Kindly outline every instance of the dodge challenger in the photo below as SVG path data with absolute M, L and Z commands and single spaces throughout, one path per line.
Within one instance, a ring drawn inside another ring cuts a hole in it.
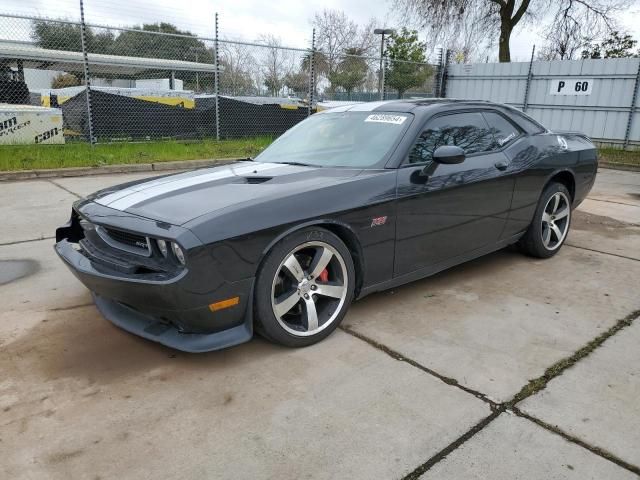
M 255 331 L 270 340 L 291 347 L 307 346 L 326 338 L 340 323 L 353 300 L 427 276 L 513 244 L 532 257 L 547 258 L 557 253 L 566 239 L 573 209 L 586 197 L 596 177 L 597 153 L 591 141 L 582 134 L 550 131 L 517 109 L 496 103 L 442 99 L 417 99 L 366 103 L 340 107 L 316 114 L 288 130 L 254 159 L 108 187 L 74 203 L 68 223 L 57 229 L 55 251 L 91 293 L 102 315 L 124 330 L 177 349 L 190 352 L 212 351 L 249 341 Z

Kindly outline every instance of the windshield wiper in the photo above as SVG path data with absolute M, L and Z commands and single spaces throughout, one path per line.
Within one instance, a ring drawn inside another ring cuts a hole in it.
M 317 166 L 305 163 L 293 161 L 282 161 L 280 162 L 276 162 L 279 163 L 297 166 Z

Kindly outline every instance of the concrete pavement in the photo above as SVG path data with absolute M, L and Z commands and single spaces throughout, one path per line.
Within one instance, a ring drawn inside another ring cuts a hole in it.
M 552 260 L 540 261 L 505 250 L 410 285 L 369 297 L 353 305 L 344 322 L 344 328 L 316 346 L 298 350 L 285 349 L 258 339 L 234 349 L 202 355 L 183 354 L 129 335 L 100 317 L 87 291 L 65 268 L 52 251 L 53 230 L 68 219 L 71 201 L 100 188 L 149 175 L 135 174 L 38 180 L 0 184 L 0 212 L 7 226 L 0 237 L 0 462 L 0 478 L 320 478 L 499 478 L 636 478 L 640 473 L 638 340 L 640 333 L 640 209 L 640 174 L 602 169 L 589 199 L 576 211 L 567 244 Z

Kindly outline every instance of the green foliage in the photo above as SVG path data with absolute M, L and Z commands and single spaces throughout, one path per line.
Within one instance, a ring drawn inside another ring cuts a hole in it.
M 55 22 L 39 21 L 34 21 L 31 36 L 38 46 L 45 49 L 82 52 L 81 33 L 80 25 Z M 87 41 L 93 37 L 93 32 L 89 30 L 87 33 Z
M 418 35 L 416 30 L 408 30 L 406 27 L 390 36 L 386 49 L 386 55 L 389 59 L 389 66 L 386 71 L 385 76 L 385 81 L 386 85 L 398 91 L 399 97 L 401 99 L 405 92 L 411 88 L 423 85 L 428 78 L 432 75 L 432 68 L 426 64 L 426 44 L 419 41 Z
M 329 73 L 328 78 L 331 84 L 331 88 L 333 91 L 336 87 L 341 88 L 349 95 L 356 89 L 364 84 L 367 75 L 368 67 L 365 59 L 359 56 L 363 54 L 362 49 L 356 48 L 346 48 L 345 55 L 339 62 L 334 72 Z
M 309 87 L 309 79 L 308 74 L 304 71 L 299 71 L 286 74 L 284 80 L 285 86 L 294 91 L 299 97 L 304 97 Z
M 12 171 L 30 169 L 43 169 L 73 167 L 89 167 L 106 165 L 146 163 L 181 160 L 239 158 L 254 156 L 259 153 L 274 140 L 269 135 L 251 138 L 223 140 L 217 141 L 210 139 L 195 142 L 157 141 L 134 143 L 123 143 L 101 144 L 92 147 L 87 143 L 70 143 L 66 145 L 0 145 L 0 171 Z
M 137 31 L 124 31 L 115 38 L 110 53 L 120 55 L 192 61 L 197 61 L 201 63 L 213 63 L 213 51 L 206 48 L 205 44 L 187 31 L 181 31 L 173 25 L 168 23 L 161 23 L 157 24 L 145 24 L 140 28 L 136 28 Z M 180 35 L 183 36 L 169 36 L 148 34 L 144 32 L 156 32 Z
M 170 23 L 160 23 L 158 24 L 144 24 L 140 27 L 133 27 L 135 31 L 122 31 L 116 36 L 111 30 L 101 30 L 97 32 L 89 26 L 86 30 L 87 50 L 92 53 L 139 57 L 179 60 L 212 64 L 214 55 L 212 49 L 208 49 L 204 43 L 188 31 L 182 31 Z M 62 23 L 54 21 L 39 21 L 34 21 L 31 36 L 38 46 L 48 49 L 70 51 L 82 51 L 80 25 Z M 177 78 L 181 79 L 186 83 L 188 88 L 195 85 L 195 72 L 177 72 Z M 170 72 L 155 71 L 153 76 L 162 77 L 170 76 Z M 158 32 L 172 34 L 181 36 L 156 35 L 144 32 Z
M 582 51 L 582 59 L 616 58 L 636 57 L 640 56 L 640 50 L 634 53 L 633 50 L 639 41 L 633 39 L 630 34 L 622 34 L 618 31 L 612 31 L 609 37 L 604 40 L 600 43 L 592 43 L 588 45 L 588 48 Z

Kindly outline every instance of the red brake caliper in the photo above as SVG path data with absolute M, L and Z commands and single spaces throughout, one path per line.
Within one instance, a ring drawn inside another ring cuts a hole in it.
M 319 274 L 318 278 L 321 282 L 325 283 L 328 282 L 329 278 L 328 279 L 329 273 L 328 275 L 328 271 L 326 268 Z

